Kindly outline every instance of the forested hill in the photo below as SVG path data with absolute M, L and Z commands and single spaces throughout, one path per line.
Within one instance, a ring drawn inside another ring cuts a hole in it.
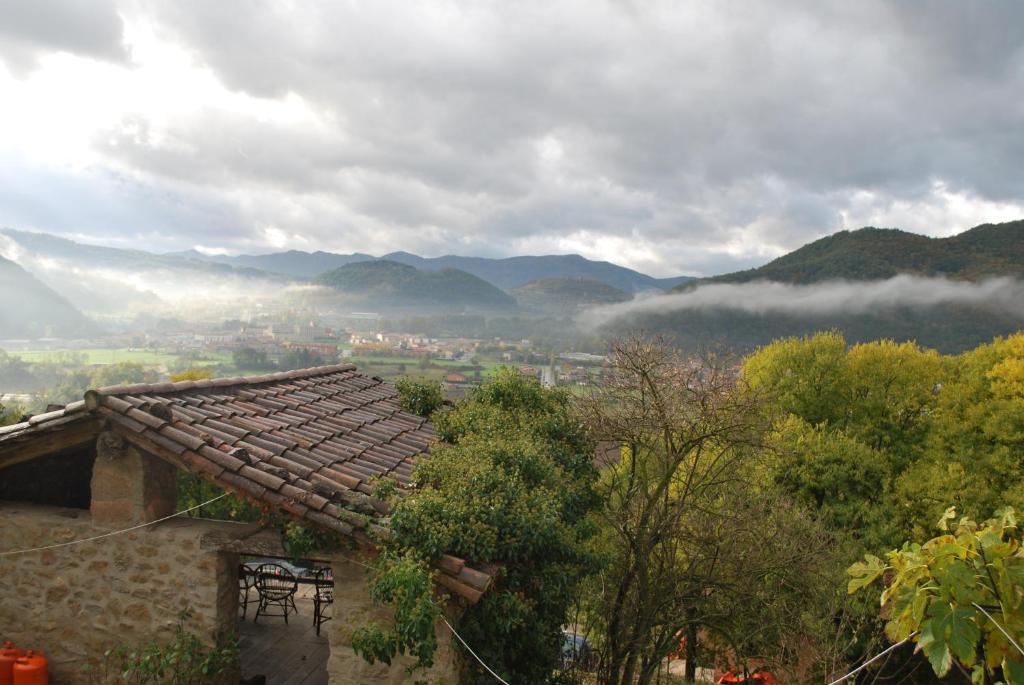
M 477 276 L 501 288 L 508 290 L 539 279 L 552 278 L 571 278 L 596 280 L 628 293 L 665 290 L 693 279 L 685 276 L 660 279 L 605 261 L 593 261 L 576 254 L 562 255 L 520 256 L 498 259 L 449 255 L 433 258 L 425 258 L 405 252 L 397 252 L 382 256 L 384 260 L 399 262 L 424 269 L 455 268 Z
M 838 307 L 833 311 L 798 311 L 791 308 L 750 311 L 724 300 L 718 305 L 671 308 L 624 316 L 612 324 L 613 332 L 638 329 L 669 334 L 683 347 L 698 349 L 718 347 L 747 352 L 780 337 L 805 335 L 821 330 L 836 329 L 843 332 L 849 342 L 860 342 L 878 339 L 910 340 L 949 353 L 960 352 L 997 337 L 1024 329 L 1024 317 L 1016 309 L 982 301 L 966 304 L 915 305 L 897 299 L 858 313 Z M 676 288 L 680 292 L 715 284 L 768 281 L 811 286 L 829 281 L 877 281 L 905 275 L 972 281 L 1001 276 L 1024 277 L 1024 220 L 998 224 L 985 224 L 948 238 L 931 238 L 899 230 L 871 228 L 841 232 L 808 244 L 761 267 L 705 279 Z M 758 297 L 760 291 L 754 284 L 745 291 L 732 294 L 735 298 Z
M 871 280 L 888 278 L 901 274 L 928 276 L 943 276 L 956 279 L 976 280 L 988 276 L 1024 276 L 1024 220 L 998 224 L 983 224 L 957 235 L 945 238 L 933 238 L 894 229 L 865 228 L 854 231 L 843 231 L 808 244 L 761 267 L 705 279 L 700 282 L 740 282 L 767 280 L 794 283 L 811 283 L 829 280 Z
M 559 278 L 595 280 L 628 293 L 663 290 L 693 279 L 685 276 L 670 278 L 656 278 L 609 262 L 589 260 L 579 255 L 555 255 L 519 256 L 500 259 L 451 255 L 429 258 L 402 251 L 383 255 L 380 260 L 399 263 L 425 270 L 456 269 L 474 275 L 502 289 L 509 290 L 540 279 Z M 171 254 L 191 259 L 266 270 L 302 278 L 311 278 L 321 273 L 353 263 L 378 260 L 374 256 L 362 253 L 342 254 L 319 251 L 311 253 L 293 250 L 259 255 L 207 255 L 192 250 Z
M 632 295 L 597 280 L 576 278 L 544 278 L 526 284 L 516 288 L 511 291 L 521 307 L 545 312 L 560 313 L 573 313 L 585 307 L 628 301 Z
M 278 273 L 265 271 L 243 265 L 236 267 L 230 265 L 190 258 L 189 253 L 173 254 L 158 254 L 142 250 L 117 248 L 82 243 L 50 234 L 4 228 L 0 228 L 0 234 L 16 243 L 26 251 L 40 257 L 58 260 L 66 264 L 92 269 L 110 269 L 134 273 L 158 271 L 174 272 L 190 276 L 221 277 L 235 277 L 266 280 L 276 282 L 286 282 L 291 280 Z
M 425 270 L 391 261 L 380 260 L 352 263 L 320 275 L 315 279 L 315 283 L 333 288 L 342 295 L 367 304 L 397 307 L 423 305 L 448 308 L 509 309 L 516 307 L 516 301 L 507 294 L 480 278 L 456 269 Z
M 340 254 L 322 251 L 306 252 L 297 250 L 257 255 L 207 255 L 194 250 L 188 250 L 167 255 L 211 263 L 224 264 L 240 268 L 247 268 L 282 274 L 301 279 L 308 279 L 325 272 L 356 262 L 376 260 L 374 256 L 362 253 Z
M 94 334 L 98 327 L 60 295 L 42 283 L 13 261 L 0 257 L 0 292 L 5 294 L 3 305 L 0 309 L 0 339 L 54 337 L 74 337 Z

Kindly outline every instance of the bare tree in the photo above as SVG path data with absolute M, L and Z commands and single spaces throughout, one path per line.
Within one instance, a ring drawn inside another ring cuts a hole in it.
M 603 685 L 650 684 L 665 656 L 677 649 L 685 636 L 686 680 L 694 682 L 699 648 L 725 651 L 731 660 L 755 656 L 769 659 L 762 645 L 787 643 L 790 651 L 798 650 L 797 637 L 787 634 L 786 623 L 799 624 L 781 598 L 806 589 L 799 586 L 826 542 L 815 522 L 771 495 L 760 459 L 763 428 L 757 398 L 743 387 L 736 375 L 711 359 L 685 359 L 662 340 L 633 337 L 614 343 L 604 386 L 579 404 L 582 418 L 596 440 L 621 446 L 621 462 L 603 470 L 601 485 L 607 503 L 600 516 L 603 550 L 609 562 L 588 614 L 600 640 L 599 682 Z

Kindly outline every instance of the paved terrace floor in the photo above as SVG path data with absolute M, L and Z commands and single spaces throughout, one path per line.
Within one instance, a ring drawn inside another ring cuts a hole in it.
M 259 674 L 266 676 L 266 685 L 327 685 L 328 680 L 326 666 L 329 653 L 327 634 L 330 623 L 326 623 L 317 637 L 313 623 L 313 602 L 309 599 L 297 595 L 296 604 L 299 614 L 290 614 L 287 626 L 281 617 L 260 617 L 258 624 L 252 621 L 256 608 L 255 602 L 248 607 L 247 617 L 238 621 L 242 678 L 247 679 Z

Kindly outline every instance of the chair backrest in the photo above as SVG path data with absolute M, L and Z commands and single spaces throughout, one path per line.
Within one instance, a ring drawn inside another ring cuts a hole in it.
M 247 567 L 244 564 L 240 564 L 238 568 L 238 576 L 240 589 L 248 589 L 254 587 L 254 579 L 252 574 L 252 570 Z
M 297 589 L 297 579 L 288 569 L 278 564 L 269 563 L 260 565 L 255 572 L 255 586 L 260 594 L 271 599 L 282 599 L 294 593 Z
M 334 585 L 333 580 L 332 571 L 330 567 L 323 567 L 315 570 L 313 574 L 315 583 L 315 589 L 318 596 L 322 598 L 332 598 L 333 589 Z

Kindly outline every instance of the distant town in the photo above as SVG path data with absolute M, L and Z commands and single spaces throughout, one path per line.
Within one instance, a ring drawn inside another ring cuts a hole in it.
M 360 312 L 322 317 L 317 312 L 285 310 L 245 314 L 243 318 L 185 322 L 165 319 L 143 330 L 83 339 L 49 338 L 0 340 L 0 347 L 11 360 L 17 359 L 27 372 L 19 374 L 0 368 L 1 402 L 30 404 L 41 383 L 31 372 L 33 365 L 99 367 L 115 365 L 143 368 L 163 378 L 195 368 L 205 368 L 215 375 L 252 375 L 270 370 L 346 362 L 354 363 L 365 373 L 390 380 L 403 376 L 421 377 L 442 382 L 450 399 L 457 399 L 502 366 L 515 367 L 522 375 L 538 379 L 545 387 L 565 386 L 577 390 L 600 383 L 605 356 L 582 351 L 550 349 L 526 338 L 479 337 L 435 335 L 393 328 L 393 321 L 375 312 Z

